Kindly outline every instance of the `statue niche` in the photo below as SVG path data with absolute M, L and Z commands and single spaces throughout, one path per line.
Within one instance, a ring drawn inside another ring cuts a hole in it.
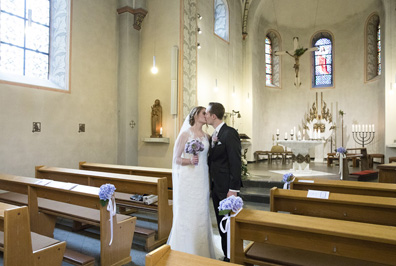
M 151 114 L 151 138 L 155 138 L 160 137 L 160 130 L 162 126 L 162 108 L 160 104 L 160 100 L 158 99 L 156 99 L 153 106 L 150 108 L 152 109 Z

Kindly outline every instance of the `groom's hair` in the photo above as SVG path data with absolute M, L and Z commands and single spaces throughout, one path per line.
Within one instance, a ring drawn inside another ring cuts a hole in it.
M 209 112 L 216 115 L 218 119 L 222 120 L 224 116 L 225 112 L 225 110 L 224 106 L 220 103 L 214 102 L 210 102 L 209 105 L 211 107 Z

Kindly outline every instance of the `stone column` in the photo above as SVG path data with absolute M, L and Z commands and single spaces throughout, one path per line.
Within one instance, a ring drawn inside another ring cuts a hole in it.
M 144 18 L 147 13 L 146 8 L 145 1 L 133 0 L 118 0 L 118 7 L 119 47 L 118 82 L 118 153 L 117 164 L 138 165 L 138 100 L 139 78 L 139 51 L 140 53 L 139 40 L 140 36 L 139 31 Z

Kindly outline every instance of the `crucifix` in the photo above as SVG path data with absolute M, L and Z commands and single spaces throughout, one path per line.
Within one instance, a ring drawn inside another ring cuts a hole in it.
M 299 58 L 307 51 L 317 51 L 318 47 L 307 48 L 299 47 L 299 38 L 297 37 L 293 37 L 294 46 L 294 50 L 289 52 L 290 51 L 275 51 L 274 55 L 278 56 L 287 54 L 294 58 L 295 59 L 295 63 L 293 68 L 295 69 L 295 78 L 294 85 L 298 88 L 301 84 L 299 74 Z

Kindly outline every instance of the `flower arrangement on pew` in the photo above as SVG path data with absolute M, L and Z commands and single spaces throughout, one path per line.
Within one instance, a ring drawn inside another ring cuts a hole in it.
M 282 181 L 284 184 L 283 189 L 290 189 L 290 183 L 294 181 L 295 177 L 292 173 L 287 173 L 283 175 L 283 179 Z
M 231 241 L 230 224 L 230 219 L 231 217 L 235 217 L 243 208 L 243 201 L 240 197 L 236 197 L 233 195 L 231 196 L 226 198 L 221 201 L 220 201 L 218 209 L 219 211 L 219 215 L 225 215 L 220 223 L 220 228 L 223 233 L 227 233 L 227 258 L 230 258 L 230 245 Z M 223 223 L 224 219 L 226 222 L 225 227 L 223 227 Z M 233 212 L 233 214 L 230 213 Z
M 113 218 L 116 214 L 116 206 L 114 193 L 116 189 L 114 185 L 110 184 L 105 184 L 100 186 L 99 193 L 100 202 L 103 207 L 107 205 L 107 209 L 110 213 L 110 217 L 109 222 L 110 220 L 111 236 L 109 246 L 112 244 L 113 236 Z
M 340 165 L 339 169 L 340 179 L 343 180 L 343 162 L 344 160 L 342 159 L 346 158 L 346 155 L 347 151 L 344 147 L 340 147 L 336 149 L 336 156 L 339 157 L 339 167 Z

